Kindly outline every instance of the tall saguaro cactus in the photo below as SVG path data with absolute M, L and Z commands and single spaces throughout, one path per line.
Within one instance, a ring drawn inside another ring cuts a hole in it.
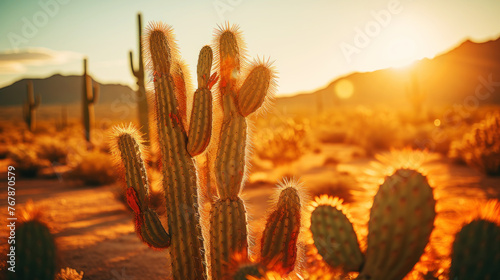
M 133 75 L 136 79 L 136 81 L 138 88 L 136 92 L 137 103 L 138 107 L 138 115 L 140 127 L 140 130 L 146 142 L 148 142 L 150 138 L 149 133 L 149 119 L 148 100 L 146 95 L 145 82 L 145 78 L 143 58 L 142 27 L 142 22 L 141 15 L 142 14 L 138 13 L 138 48 L 139 52 L 138 67 L 136 71 L 133 60 L 133 54 L 131 50 L 129 53 L 130 67 Z
M 38 94 L 35 99 L 34 94 L 33 82 L 31 80 L 27 82 L 27 99 L 23 106 L 23 116 L 26 123 L 28 127 L 29 131 L 33 132 L 35 130 L 36 126 L 36 117 L 35 113 L 41 102 L 41 98 Z
M 87 74 L 87 59 L 84 59 L 83 62 L 84 71 L 83 76 L 83 82 L 82 105 L 82 120 L 85 132 L 85 137 L 87 142 L 91 143 L 91 131 L 94 125 L 94 106 L 97 101 L 99 94 L 99 87 L 97 83 L 93 82 L 91 76 Z
M 248 275 L 258 275 L 261 269 L 278 271 L 282 275 L 286 275 L 294 269 L 297 258 L 297 244 L 300 227 L 301 202 L 298 189 L 299 185 L 295 181 L 283 183 L 276 209 L 269 216 L 262 242 L 261 257 L 248 267 L 242 264 L 249 264 L 246 207 L 239 196 L 247 164 L 246 156 L 247 144 L 247 117 L 261 106 L 274 82 L 274 76 L 271 69 L 263 63 L 254 64 L 242 85 L 238 83 L 239 65 L 228 63 L 235 59 L 240 60 L 234 29 L 221 30 L 219 53 L 216 53 L 220 72 L 219 97 L 213 103 L 222 107 L 224 116 L 219 124 L 213 117 L 211 88 L 217 81 L 217 73 L 211 74 L 213 54 L 209 45 L 200 50 L 197 68 L 197 87 L 192 102 L 186 96 L 186 73 L 179 67 L 180 61 L 172 29 L 160 23 L 150 25 L 146 43 L 154 78 L 157 124 L 162 157 L 163 186 L 167 208 L 168 231 L 164 228 L 158 215 L 149 206 L 149 187 L 139 132 L 131 126 L 115 128 L 113 151 L 123 164 L 127 187 L 127 200 L 135 215 L 136 231 L 144 242 L 154 248 L 169 248 L 173 279 L 213 279 L 221 280 Z M 206 152 L 208 146 L 215 160 L 209 164 L 209 170 L 216 179 L 218 197 L 211 207 L 209 215 L 204 215 L 205 220 L 201 220 L 199 207 L 204 201 L 200 194 L 202 181 L 198 179 L 194 158 Z M 205 243 L 201 225 L 210 232 L 205 232 L 209 240 Z M 192 106 L 191 113 L 187 114 L 188 106 Z M 212 123 L 217 124 L 217 129 L 212 129 Z

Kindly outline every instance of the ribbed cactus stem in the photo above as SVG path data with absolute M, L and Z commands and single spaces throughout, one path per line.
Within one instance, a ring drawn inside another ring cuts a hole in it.
M 35 113 L 37 108 L 39 107 L 41 100 L 41 99 L 40 95 L 34 96 L 34 90 L 33 83 L 31 80 L 27 82 L 27 98 L 26 102 L 23 107 L 23 114 L 25 122 L 26 123 L 29 130 L 29 131 L 34 132 L 34 131 L 36 127 L 36 117 Z
M 363 263 L 363 255 L 360 249 L 359 243 L 355 232 L 353 226 L 341 209 L 334 205 L 324 204 L 319 204 L 311 214 L 311 230 L 315 246 L 325 262 L 332 267 L 339 267 L 347 272 L 360 270 Z
M 16 230 L 16 269 L 14 273 L 8 272 L 6 277 L 10 280 L 36 279 L 45 280 L 50 280 L 54 279 L 56 271 L 56 247 L 54 238 L 45 224 L 37 220 L 30 220 L 20 224 Z
M 87 59 L 84 59 L 83 62 L 84 69 L 83 78 L 83 83 L 82 106 L 82 119 L 85 132 L 85 137 L 88 142 L 91 142 L 91 131 L 94 125 L 94 105 L 96 104 L 99 94 L 99 87 L 97 83 L 93 82 L 91 76 L 87 74 Z
M 247 116 L 255 111 L 262 106 L 266 98 L 267 93 L 271 82 L 272 76 L 270 69 L 262 65 L 256 65 L 251 71 L 241 88 L 238 95 L 238 107 L 240 112 L 243 116 Z
M 138 115 L 140 127 L 140 130 L 146 142 L 149 142 L 149 117 L 148 100 L 146 95 L 145 82 L 144 65 L 143 61 L 142 36 L 142 22 L 141 15 L 142 14 L 138 13 L 138 44 L 139 56 L 138 67 L 136 71 L 133 60 L 133 54 L 131 50 L 129 53 L 130 67 L 133 75 L 136 79 L 136 81 L 138 88 L 136 92 L 138 109 Z
M 301 203 L 298 191 L 295 187 L 290 186 L 283 189 L 280 194 L 276 208 L 267 219 L 266 225 L 261 242 L 261 263 L 268 269 L 278 272 L 283 276 L 293 271 L 297 260 L 297 243 L 301 225 Z
M 466 224 L 456 235 L 453 245 L 452 258 L 450 270 L 450 279 L 456 280 L 475 279 L 500 279 L 500 226 L 493 222 L 482 219 L 478 219 Z
M 213 206 L 210 217 L 210 243 L 211 275 L 212 279 L 224 279 L 229 267 L 229 260 L 235 255 L 239 255 L 245 260 L 247 256 L 247 235 L 246 214 L 243 202 L 239 197 L 217 200 Z
M 170 234 L 172 238 L 170 253 L 174 279 L 202 279 L 206 277 L 203 240 L 199 218 L 198 205 L 197 181 L 196 172 L 193 159 L 186 149 L 187 143 L 187 136 L 178 111 L 178 105 L 175 94 L 173 80 L 169 70 L 172 64 L 172 51 L 174 51 L 173 41 L 169 41 L 163 30 L 154 29 L 150 32 L 149 39 L 150 52 L 155 78 L 154 86 L 157 106 L 158 126 L 158 136 L 162 153 L 162 159 L 163 187 L 165 192 Z
M 387 280 L 398 280 L 403 278 L 419 260 L 428 242 L 433 228 L 436 212 L 432 189 L 424 176 L 415 170 L 405 169 L 399 169 L 392 175 L 386 178 L 385 182 L 381 185 L 375 197 L 370 213 L 370 218 L 368 226 L 368 245 L 366 253 L 366 261 L 358 279 Z
M 138 132 L 130 128 L 116 131 L 117 144 L 117 148 L 125 169 L 127 190 L 127 202 L 134 212 L 135 216 L 135 221 L 136 231 L 144 242 L 150 246 L 156 248 L 165 248 L 169 246 L 171 241 L 170 235 L 166 232 L 161 223 L 157 214 L 149 208 L 149 184 L 140 146 Z

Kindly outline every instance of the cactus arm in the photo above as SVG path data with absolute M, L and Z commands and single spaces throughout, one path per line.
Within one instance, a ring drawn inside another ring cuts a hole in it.
M 97 82 L 93 82 L 92 85 L 92 89 L 91 96 L 93 97 L 89 97 L 88 103 L 95 105 L 97 102 L 99 97 L 100 91 L 100 87 L 98 83 Z
M 191 113 L 189 129 L 188 150 L 191 156 L 196 156 L 203 152 L 209 144 L 212 130 L 212 94 L 210 88 L 210 82 L 213 56 L 212 49 L 208 46 L 204 46 L 200 52 L 197 67 L 197 74 L 198 90 L 196 90 L 194 97 L 193 108 Z
M 138 74 L 139 75 L 138 71 L 135 70 L 133 59 L 133 52 L 131 51 L 129 51 L 129 59 L 131 71 L 134 76 L 134 77 L 139 78 Z
M 238 104 L 239 112 L 245 117 L 254 112 L 261 107 L 264 102 L 267 95 L 271 80 L 271 73 L 270 69 L 263 65 L 258 65 L 253 68 L 241 87 L 239 91 L 238 98 Z
M 207 88 L 203 88 L 196 91 L 194 97 L 193 109 L 191 115 L 189 128 L 188 151 L 191 156 L 195 156 L 201 154 L 207 147 L 210 141 L 212 126 L 212 96 L 210 90 Z
M 135 213 L 136 231 L 143 241 L 150 246 L 156 248 L 165 248 L 170 246 L 170 236 L 163 227 L 156 213 L 149 208 L 149 185 L 144 162 L 138 140 L 130 133 L 120 133 L 117 137 L 117 147 L 125 168 L 127 191 L 127 200 L 129 205 Z
M 296 259 L 297 261 L 297 243 L 301 225 L 301 206 L 300 197 L 296 188 L 292 186 L 288 186 L 281 191 L 276 210 L 271 213 L 267 220 L 266 225 L 261 242 L 261 264 L 271 270 L 278 272 L 283 276 L 294 270 Z

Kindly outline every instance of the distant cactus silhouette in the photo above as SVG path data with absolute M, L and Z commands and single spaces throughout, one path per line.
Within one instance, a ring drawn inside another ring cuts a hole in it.
M 34 90 L 33 83 L 30 79 L 28 82 L 27 80 L 27 99 L 23 106 L 23 114 L 24 120 L 28 127 L 29 131 L 34 132 L 36 128 L 36 110 L 39 106 L 41 102 L 41 96 L 37 95 L 35 99 L 34 94 Z
M 145 78 L 143 58 L 142 28 L 142 22 L 141 15 L 142 14 L 138 13 L 138 47 L 139 51 L 138 66 L 137 70 L 135 69 L 133 59 L 133 54 L 131 50 L 129 53 L 130 67 L 133 75 L 136 79 L 136 81 L 138 88 L 136 92 L 137 103 L 138 107 L 138 115 L 140 127 L 140 130 L 146 143 L 150 142 L 149 122 L 149 118 L 148 99 L 146 93 L 145 82 Z
M 218 88 L 218 97 L 213 105 L 220 109 L 218 118 L 213 117 L 211 88 L 217 80 L 217 75 L 212 72 L 212 49 L 206 45 L 200 52 L 197 70 L 198 89 L 194 93 L 191 115 L 187 114 L 187 106 L 185 82 L 187 78 L 176 65 L 181 65 L 171 28 L 160 23 L 151 24 L 147 37 L 155 87 L 158 133 L 162 155 L 163 188 L 165 193 L 167 206 L 168 232 L 163 226 L 158 215 L 149 206 L 149 186 L 143 156 L 143 149 L 138 131 L 133 126 L 115 128 L 113 152 L 121 161 L 124 167 L 127 186 L 127 200 L 135 214 L 136 230 L 144 242 L 155 248 L 170 248 L 173 279 L 244 279 L 248 276 L 259 276 L 261 270 L 277 271 L 284 276 L 295 268 L 297 260 L 297 245 L 301 222 L 300 215 L 302 202 L 299 195 L 300 184 L 295 181 L 286 181 L 280 185 L 280 196 L 276 208 L 269 216 L 262 240 L 261 256 L 255 264 L 249 261 L 246 208 L 239 195 L 243 186 L 247 167 L 247 116 L 260 108 L 274 87 L 274 75 L 271 68 L 264 63 L 256 63 L 249 69 L 247 78 L 240 84 L 240 65 L 245 57 L 240 54 L 239 35 L 234 27 L 220 30 L 217 40 L 217 63 L 221 77 Z M 211 162 L 207 165 L 210 176 L 218 191 L 218 197 L 213 201 L 209 212 L 201 216 L 199 206 L 211 200 L 203 194 L 207 187 L 197 173 L 194 157 L 208 151 Z M 208 242 L 203 242 L 202 225 L 207 231 Z
M 83 59 L 83 64 L 84 68 L 83 79 L 82 108 L 82 120 L 85 132 L 85 138 L 87 142 L 91 143 L 91 132 L 94 127 L 95 118 L 94 113 L 94 105 L 96 104 L 99 94 L 99 85 L 92 80 L 91 76 L 87 74 L 87 59 Z

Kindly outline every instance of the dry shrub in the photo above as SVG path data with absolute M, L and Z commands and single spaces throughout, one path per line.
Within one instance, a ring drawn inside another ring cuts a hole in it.
M 260 159 L 272 161 L 274 164 L 279 165 L 289 163 L 298 159 L 305 153 L 311 149 L 312 145 L 309 136 L 309 125 L 307 120 L 297 121 L 290 118 L 289 119 L 278 121 L 274 123 L 272 121 L 268 126 L 257 129 L 254 138 L 254 143 L 255 153 Z
M 495 113 L 473 126 L 471 130 L 463 136 L 463 138 L 452 143 L 449 155 L 451 159 L 460 159 L 467 163 L 470 166 L 480 170 L 489 175 L 500 175 L 500 113 Z
M 55 280 L 82 280 L 84 275 L 83 271 L 79 272 L 77 272 L 77 270 L 67 267 L 65 268 L 60 270 L 56 276 L 55 275 Z
M 11 165 L 15 168 L 16 172 L 19 172 L 22 177 L 32 178 L 37 176 L 39 170 L 45 167 L 49 166 L 50 163 L 45 159 L 41 159 L 37 156 L 36 149 L 32 146 L 21 144 L 9 149 L 8 157 L 11 161 Z
M 68 147 L 66 143 L 56 138 L 50 137 L 41 137 L 36 141 L 37 147 L 37 153 L 40 158 L 45 159 L 53 163 L 56 162 L 63 164 L 65 164 L 67 159 L 68 151 Z
M 72 169 L 68 175 L 68 179 L 77 180 L 83 182 L 85 185 L 94 186 L 104 185 L 112 183 L 117 179 L 115 174 L 114 167 L 110 154 L 103 153 L 99 151 L 92 151 L 81 155 L 78 159 L 74 160 L 77 162 L 71 164 Z

